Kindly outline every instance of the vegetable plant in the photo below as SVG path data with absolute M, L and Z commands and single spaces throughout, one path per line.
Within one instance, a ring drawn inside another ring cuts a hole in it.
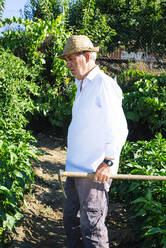
M 5 242 L 8 231 L 14 231 L 15 226 L 22 216 L 20 209 L 21 204 L 24 200 L 24 191 L 29 187 L 29 183 L 33 180 L 32 162 L 32 158 L 36 159 L 36 148 L 29 143 L 36 141 L 30 133 L 30 132 L 25 129 L 27 124 L 26 113 L 34 111 L 34 105 L 31 97 L 37 95 L 38 89 L 32 79 L 31 72 L 27 67 L 23 61 L 16 57 L 10 52 L 2 50 L 0 52 L 0 240 L 2 244 Z
M 126 181 L 114 181 L 111 189 L 112 199 L 114 196 L 114 200 L 122 202 L 124 206 L 129 214 L 130 223 L 137 236 L 137 240 L 139 239 L 142 243 L 142 247 L 165 247 L 166 229 L 165 219 L 166 217 L 166 205 L 165 201 L 166 193 L 166 181 Z M 166 162 L 166 141 L 161 134 L 157 134 L 154 139 L 148 141 L 126 142 L 121 155 L 120 168 L 119 173 L 126 174 L 158 175 L 162 176 L 166 174 L 166 170 L 165 166 Z

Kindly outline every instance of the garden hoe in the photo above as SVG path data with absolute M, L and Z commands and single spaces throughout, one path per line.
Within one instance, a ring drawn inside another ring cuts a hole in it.
M 159 176 L 145 175 L 141 175 L 123 174 L 112 174 L 111 176 L 110 174 L 110 179 L 128 180 L 149 180 L 162 181 L 166 181 L 166 176 Z M 62 181 L 62 177 L 70 177 L 87 178 L 93 178 L 94 174 L 94 173 L 75 172 L 68 172 L 61 170 L 59 170 L 59 172 L 58 176 L 60 185 L 62 190 L 65 197 L 66 198 L 67 198 L 64 190 Z

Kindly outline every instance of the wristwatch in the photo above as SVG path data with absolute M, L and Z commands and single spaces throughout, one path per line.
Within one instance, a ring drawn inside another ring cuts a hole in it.
M 113 166 L 113 161 L 111 160 L 104 159 L 104 161 L 103 162 L 107 164 L 109 166 Z

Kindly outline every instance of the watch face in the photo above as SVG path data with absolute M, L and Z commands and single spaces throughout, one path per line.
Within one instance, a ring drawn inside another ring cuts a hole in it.
M 113 163 L 110 159 L 110 161 L 108 161 L 108 165 L 111 166 L 113 165 Z
M 108 160 L 104 159 L 104 161 L 108 166 L 112 166 L 113 164 L 112 160 Z

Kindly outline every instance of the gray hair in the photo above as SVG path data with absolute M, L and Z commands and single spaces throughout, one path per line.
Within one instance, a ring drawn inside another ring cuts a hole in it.
M 87 51 L 89 53 L 90 55 L 90 59 L 94 61 L 95 62 L 97 57 L 97 53 L 95 52 L 91 52 Z M 84 55 L 84 54 L 86 51 L 81 52 L 77 53 L 77 54 Z
M 93 61 L 94 59 L 94 63 L 96 61 L 97 53 L 95 52 L 90 52 L 90 57 Z

